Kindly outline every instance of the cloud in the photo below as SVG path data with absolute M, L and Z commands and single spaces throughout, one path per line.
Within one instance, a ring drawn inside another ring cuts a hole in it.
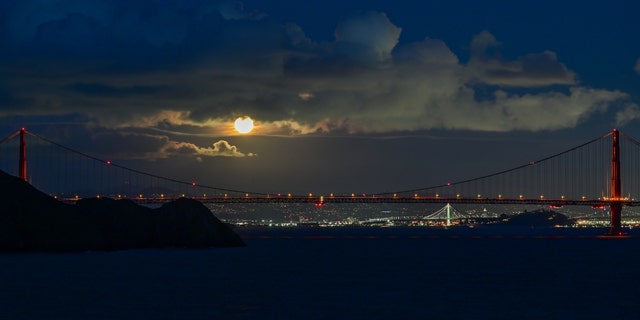
M 606 110 L 611 103 L 628 98 L 625 93 L 572 86 L 564 89 L 537 90 L 528 94 L 526 89 L 539 85 L 543 86 L 557 83 L 554 67 L 558 66 L 555 56 L 550 53 L 528 56 L 515 62 L 497 63 L 478 61 L 467 65 L 461 64 L 456 56 L 443 41 L 428 38 L 423 41 L 398 48 L 394 52 L 393 67 L 368 69 L 346 74 L 335 73 L 307 75 L 299 74 L 297 83 L 309 87 L 322 87 L 313 92 L 315 98 L 304 105 L 304 112 L 313 113 L 315 109 L 322 109 L 325 117 L 315 122 L 315 131 L 350 133 L 409 131 L 441 128 L 466 130 L 497 131 L 523 130 L 527 131 L 554 130 L 576 126 L 594 113 Z M 506 84 L 503 89 L 490 87 L 490 96 L 485 99 L 478 99 L 478 83 L 490 86 Z M 508 67 L 515 69 L 509 74 L 498 75 L 496 70 L 504 70 Z M 487 32 L 482 43 L 497 43 Z M 481 77 L 469 77 L 477 74 L 481 66 L 486 73 Z M 491 69 L 496 75 L 489 77 Z M 515 93 L 511 88 L 520 88 Z M 536 64 L 541 67 L 533 68 Z
M 572 85 L 576 84 L 575 76 L 574 72 L 566 68 L 566 66 L 558 61 L 555 53 L 549 51 L 545 51 L 537 54 L 530 54 L 520 57 L 515 61 L 505 62 L 498 59 L 472 58 L 468 65 L 469 71 L 469 75 L 472 80 L 493 85 L 519 87 L 534 87 L 556 85 Z
M 81 0 L 28 0 L 18 1 L 10 7 L 7 16 L 7 26 L 9 39 L 18 44 L 43 41 L 50 43 L 62 42 L 68 45 L 73 40 L 79 40 L 78 45 L 86 44 L 86 40 L 94 42 L 105 38 L 92 39 L 87 36 L 102 34 L 109 37 L 106 45 L 118 45 L 123 44 L 160 47 L 184 43 L 189 37 L 194 35 L 194 28 L 221 20 L 231 21 L 259 19 L 263 14 L 255 12 L 245 12 L 241 2 L 232 0 L 212 1 L 178 1 L 174 0 L 164 1 L 146 0 L 125 2 L 110 0 L 85 1 Z M 56 38 L 47 38 L 46 35 L 57 35 L 62 37 Z M 215 29 L 215 26 L 208 25 L 208 30 Z M 78 35 L 86 36 L 77 38 Z
M 419 63 L 430 65 L 438 65 L 456 67 L 459 63 L 457 56 L 452 52 L 442 40 L 427 38 L 424 41 L 411 43 L 400 48 L 394 54 L 395 58 L 402 62 L 408 60 L 414 60 Z
M 74 19 L 89 20 L 104 24 L 107 24 L 110 19 L 112 12 L 112 8 L 107 1 L 57 0 L 30 0 L 26 1 L 17 1 L 8 7 L 8 12 L 5 14 L 6 18 L 7 38 L 15 44 L 27 44 L 35 40 L 39 32 L 51 28 L 65 28 L 73 33 L 78 32 L 91 32 L 91 29 L 82 31 L 79 24 L 68 23 L 65 27 L 63 22 L 68 21 L 72 22 Z M 60 41 L 66 41 L 68 38 L 64 38 Z
M 207 150 L 207 153 L 216 156 L 244 157 L 246 155 L 240 152 L 239 152 L 237 147 L 232 145 L 228 142 L 224 140 L 220 140 L 213 144 L 213 149 Z
M 341 53 L 355 58 L 359 60 L 382 62 L 391 58 L 391 52 L 398 42 L 401 31 L 402 30 L 393 24 L 384 13 L 376 12 L 365 12 L 349 17 L 337 26 L 335 33 L 335 37 Z
M 605 111 L 610 103 L 628 98 L 627 94 L 621 92 L 577 87 L 571 87 L 568 94 L 556 92 L 549 92 L 542 94 L 527 94 L 521 95 L 511 94 L 501 91 L 496 92 L 495 101 L 488 103 L 473 106 L 476 118 L 472 123 L 457 123 L 453 124 L 465 128 L 471 127 L 477 130 L 502 131 L 523 130 L 527 131 L 554 130 L 575 126 L 587 117 L 595 113 Z
M 622 126 L 632 121 L 640 118 L 640 108 L 637 104 L 633 103 L 628 103 L 624 105 L 624 108 L 616 113 L 616 125 Z
M 487 55 L 488 48 L 500 45 L 493 35 L 486 31 L 484 31 L 474 37 L 471 43 L 472 56 L 467 66 L 468 76 L 471 80 L 493 85 L 517 87 L 534 87 L 556 85 L 572 85 L 576 84 L 576 75 L 563 64 L 559 62 L 555 53 L 550 51 L 545 51 L 541 53 L 528 54 L 520 57 L 514 61 L 506 61 L 498 57 Z
M 246 154 L 239 151 L 237 146 L 231 145 L 227 140 L 219 140 L 213 144 L 212 147 L 200 147 L 192 143 L 169 141 L 161 148 L 161 153 L 164 158 L 170 155 L 180 154 L 184 155 L 195 156 L 196 160 L 201 161 L 202 157 L 247 157 L 256 156 L 252 153 Z
M 482 56 L 486 54 L 489 48 L 496 47 L 500 45 L 495 36 L 488 31 L 484 30 L 475 36 L 473 38 L 470 45 L 471 49 L 472 56 Z
M 0 35 L 0 46 L 14 49 L 0 53 L 0 95 L 0 118 L 21 115 L 84 115 L 94 128 L 127 130 L 155 137 L 160 134 L 227 137 L 235 134 L 231 125 L 236 116 L 249 115 L 257 121 L 256 134 L 279 135 L 386 133 L 438 129 L 497 131 L 523 130 L 527 131 L 554 130 L 573 127 L 592 116 L 622 105 L 630 98 L 622 92 L 585 87 L 578 84 L 576 73 L 565 66 L 554 52 L 526 53 L 510 61 L 498 54 L 500 42 L 486 30 L 471 39 L 469 61 L 461 61 L 443 40 L 428 38 L 413 43 L 399 44 L 401 30 L 382 12 L 365 12 L 346 17 L 336 28 L 334 42 L 315 43 L 295 24 L 278 24 L 259 13 L 247 12 L 236 1 L 150 1 L 140 2 L 60 0 L 50 1 L 26 0 L 17 2 L 3 15 L 9 17 L 7 36 Z M 200 156 L 249 154 L 223 143 L 209 147 L 186 144 L 174 138 L 149 151 L 149 155 L 178 154 L 186 153 Z

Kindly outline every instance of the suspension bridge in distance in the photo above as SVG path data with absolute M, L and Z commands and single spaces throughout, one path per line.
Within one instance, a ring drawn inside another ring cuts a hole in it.
M 40 190 L 64 202 L 75 202 L 83 198 L 94 197 L 107 197 L 117 199 L 127 199 L 140 203 L 162 203 L 182 197 L 187 197 L 208 203 L 309 203 L 319 207 L 329 203 L 413 203 L 539 205 L 554 207 L 571 206 L 589 206 L 600 209 L 608 208 L 610 215 L 610 234 L 617 235 L 622 234 L 621 221 L 623 207 L 640 206 L 640 176 L 633 171 L 640 166 L 640 142 L 615 130 L 580 145 L 544 158 L 505 170 L 468 179 L 412 189 L 368 194 L 328 194 L 324 195 L 256 192 L 223 188 L 157 175 L 99 158 L 63 145 L 22 128 L 0 141 L 0 169 L 27 181 Z M 27 170 L 27 135 L 36 139 L 29 139 L 29 170 Z M 15 163 L 18 158 L 17 173 Z

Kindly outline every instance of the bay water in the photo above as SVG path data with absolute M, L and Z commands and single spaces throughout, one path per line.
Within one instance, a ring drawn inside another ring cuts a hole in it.
M 605 229 L 502 227 L 476 227 L 444 229 L 412 227 L 266 228 L 236 228 L 248 246 L 239 248 L 125 250 L 109 252 L 0 254 L 0 319 L 604 319 L 640 319 L 640 230 L 630 229 L 626 237 L 604 237 Z

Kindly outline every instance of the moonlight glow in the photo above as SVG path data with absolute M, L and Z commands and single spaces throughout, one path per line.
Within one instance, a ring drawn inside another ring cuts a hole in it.
M 240 117 L 235 120 L 234 125 L 235 128 L 238 133 L 245 134 L 251 132 L 254 127 L 254 123 L 252 119 L 249 117 L 244 116 L 246 117 Z

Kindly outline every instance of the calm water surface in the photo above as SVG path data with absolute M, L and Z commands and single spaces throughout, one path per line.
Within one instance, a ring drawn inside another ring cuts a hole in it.
M 439 230 L 420 228 L 321 228 L 237 229 L 249 246 L 244 248 L 188 250 L 183 249 L 141 250 L 63 254 L 0 254 L 0 319 L 388 319 L 640 319 L 640 232 L 629 230 L 630 236 L 623 238 L 600 238 L 605 229 L 566 229 L 483 227 Z

